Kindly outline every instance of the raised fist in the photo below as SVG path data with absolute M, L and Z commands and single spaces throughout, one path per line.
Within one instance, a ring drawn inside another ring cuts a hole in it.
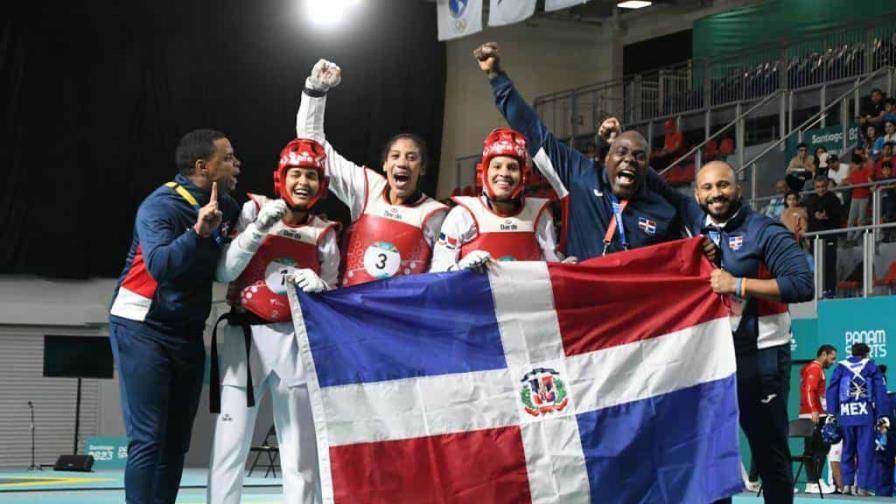
M 500 58 L 498 44 L 494 42 L 487 42 L 474 50 L 472 55 L 477 59 L 480 69 L 491 76 L 496 75 L 500 72 Z
M 259 231 L 266 232 L 278 221 L 283 218 L 288 209 L 286 204 L 282 199 L 278 199 L 266 202 L 260 210 L 256 219 L 254 222 Z
M 331 88 L 338 86 L 341 81 L 341 68 L 334 63 L 321 58 L 313 67 L 310 75 L 306 78 L 305 87 L 312 90 L 322 92 L 326 92 Z
M 611 116 L 605 119 L 601 124 L 598 131 L 598 136 L 606 141 L 610 144 L 621 132 L 621 125 L 617 118 Z

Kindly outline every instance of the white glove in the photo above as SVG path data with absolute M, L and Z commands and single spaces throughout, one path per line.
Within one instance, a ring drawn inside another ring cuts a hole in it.
M 256 228 L 264 234 L 277 222 L 282 219 L 288 209 L 286 202 L 281 199 L 277 199 L 266 202 L 260 210 L 254 222 Z
M 493 259 L 489 252 L 482 250 L 474 250 L 461 258 L 457 265 L 458 269 L 471 269 L 480 270 L 489 263 L 493 262 Z
M 286 276 L 286 281 L 297 286 L 307 293 L 318 293 L 328 290 L 328 286 L 320 277 L 317 273 L 310 269 L 304 268 L 306 269 L 301 269 L 292 274 Z
M 331 88 L 338 86 L 341 81 L 341 68 L 336 64 L 321 58 L 313 67 L 310 75 L 306 78 L 305 87 L 312 90 L 325 93 Z

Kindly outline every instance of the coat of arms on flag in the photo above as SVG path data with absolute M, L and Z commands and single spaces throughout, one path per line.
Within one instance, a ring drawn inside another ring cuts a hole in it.
M 733 251 L 739 250 L 743 245 L 743 237 L 741 234 L 736 236 L 729 236 L 729 249 Z
M 712 265 L 702 256 L 700 238 L 647 247 L 573 265 L 539 262 L 506 262 L 485 273 L 469 271 L 406 276 L 313 295 L 289 289 L 295 329 L 306 374 L 315 425 L 323 502 L 458 503 L 709 503 L 741 491 L 734 350 L 727 308 L 709 286 Z
M 638 224 L 639 228 L 643 230 L 647 234 L 652 235 L 656 233 L 656 221 L 643 217 L 639 217 Z

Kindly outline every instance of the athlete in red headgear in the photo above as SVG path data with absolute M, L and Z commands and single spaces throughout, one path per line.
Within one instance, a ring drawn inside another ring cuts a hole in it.
M 300 138 L 289 142 L 281 152 L 278 168 L 274 173 L 274 186 L 278 200 L 250 194 L 237 225 L 238 235 L 224 253 L 218 266 L 217 280 L 229 283 L 228 301 L 233 308 L 221 337 L 220 360 L 213 354 L 212 382 L 217 381 L 219 367 L 223 375 L 219 402 L 217 397 L 218 383 L 211 385 L 211 404 L 214 412 L 220 402 L 220 413 L 217 418 L 208 485 L 208 501 L 216 503 L 240 503 L 243 472 L 257 412 L 253 405 L 267 390 L 271 393 L 282 467 L 284 502 L 310 503 L 319 500 L 316 446 L 305 375 L 299 359 L 286 292 L 289 283 L 294 282 L 306 292 L 319 292 L 335 287 L 338 275 L 339 255 L 335 224 L 310 213 L 312 207 L 327 192 L 328 180 L 325 174 L 326 155 L 323 146 L 312 140 Z
M 500 128 L 492 131 L 485 139 L 481 161 L 477 166 L 477 174 L 484 191 L 480 197 L 453 197 L 458 206 L 451 210 L 443 223 L 439 240 L 436 245 L 430 271 L 448 271 L 467 268 L 478 268 L 494 260 L 538 260 L 559 261 L 561 257 L 556 250 L 556 233 L 546 199 L 524 197 L 525 184 L 531 171 L 525 136 L 509 128 Z

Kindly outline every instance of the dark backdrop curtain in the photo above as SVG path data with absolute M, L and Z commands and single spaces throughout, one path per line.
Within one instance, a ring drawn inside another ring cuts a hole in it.
M 272 173 L 281 147 L 295 135 L 294 122 L 302 85 L 314 62 L 322 56 L 343 66 L 343 83 L 328 98 L 327 138 L 348 159 L 377 168 L 383 142 L 399 131 L 419 133 L 430 145 L 431 163 L 422 187 L 432 195 L 436 185 L 442 126 L 445 71 L 444 45 L 437 42 L 435 4 L 418 0 L 365 0 L 349 10 L 341 25 L 326 29 L 309 24 L 303 0 L 212 0 L 188 1 L 146 1 L 22 2 L 0 23 L 0 273 L 26 273 L 67 278 L 119 275 L 130 240 L 136 207 L 149 192 L 174 176 L 174 147 L 182 134 L 199 127 L 219 129 L 229 136 L 243 164 L 236 196 L 243 202 L 246 191 L 272 195 Z M 330 197 L 325 211 L 332 217 L 345 219 L 346 211 Z

